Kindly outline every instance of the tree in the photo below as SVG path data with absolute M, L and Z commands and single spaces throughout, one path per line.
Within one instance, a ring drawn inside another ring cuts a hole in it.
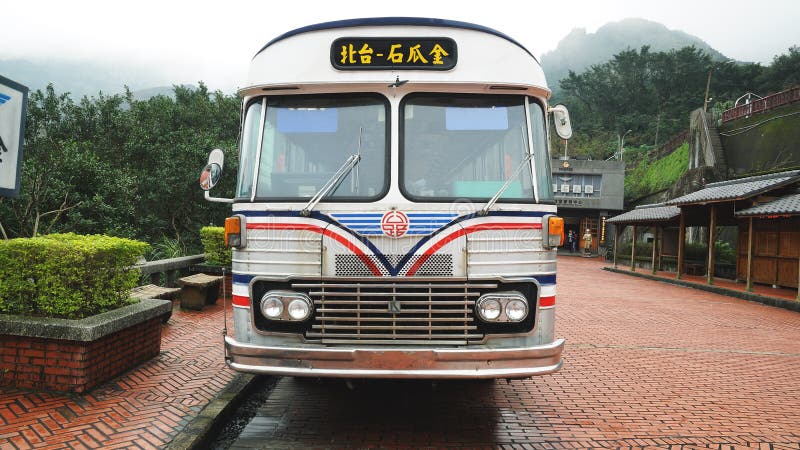
M 763 95 L 776 92 L 800 85 L 800 47 L 793 46 L 788 49 L 788 53 L 776 56 L 773 60 L 772 64 L 766 69 L 758 80 L 760 83 L 760 89 Z
M 227 172 L 236 174 L 235 152 L 241 102 L 237 97 L 209 92 L 201 82 L 199 88 L 174 87 L 174 97 L 158 96 L 142 101 L 135 100 L 129 91 L 126 95 L 85 97 L 76 105 L 67 94 L 56 95 L 52 87 L 32 93 L 29 99 L 20 198 L 0 201 L 0 223 L 5 237 L 32 236 L 41 233 L 68 231 L 84 233 L 101 233 L 141 239 L 154 243 L 167 236 L 194 249 L 199 249 L 199 228 L 210 223 L 221 223 L 227 213 L 225 206 L 204 201 L 196 180 L 210 149 L 218 147 L 228 150 Z M 222 195 L 233 195 L 234 176 L 227 176 L 220 187 Z

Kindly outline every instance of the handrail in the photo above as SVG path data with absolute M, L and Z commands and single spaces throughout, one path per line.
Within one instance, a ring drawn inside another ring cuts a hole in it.
M 715 152 L 710 138 L 710 134 L 708 124 L 708 118 L 707 114 L 704 110 L 702 113 L 701 111 L 702 120 L 706 137 L 706 139 L 709 149 L 716 159 L 717 156 Z
M 140 269 L 143 275 L 149 275 L 155 273 L 160 273 L 172 270 L 177 270 L 187 268 L 192 265 L 200 263 L 205 260 L 205 254 L 195 255 L 144 262 L 144 263 L 135 265 L 134 267 Z
M 767 111 L 783 105 L 800 101 L 800 85 L 795 87 L 779 92 L 743 105 L 738 106 L 727 110 L 723 112 L 721 122 L 723 123 L 740 118 Z
M 205 261 L 205 254 L 199 254 L 188 256 L 151 261 L 135 265 L 134 268 L 141 269 L 142 278 L 158 284 L 161 278 L 161 274 L 165 275 L 164 283 L 168 286 L 174 286 L 177 276 L 179 272 L 187 272 L 190 267 Z

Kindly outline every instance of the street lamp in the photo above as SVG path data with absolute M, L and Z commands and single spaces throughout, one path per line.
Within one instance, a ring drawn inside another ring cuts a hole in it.
M 736 62 L 732 59 L 722 62 L 711 67 L 709 70 L 707 78 L 707 83 L 704 100 L 704 104 L 703 111 L 706 112 L 709 99 L 709 93 L 711 77 L 712 73 L 716 68 L 720 67 L 725 64 Z
M 622 160 L 622 156 L 624 149 L 624 142 L 625 136 L 629 133 L 633 131 L 629 129 L 622 135 L 619 141 L 619 148 L 618 152 L 619 156 L 618 160 Z

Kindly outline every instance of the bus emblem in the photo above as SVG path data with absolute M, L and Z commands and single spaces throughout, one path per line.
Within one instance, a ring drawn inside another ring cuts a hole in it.
M 406 214 L 400 211 L 392 210 L 384 214 L 381 220 L 381 228 L 384 234 L 390 237 L 397 238 L 401 237 L 408 231 L 409 225 L 409 220 Z

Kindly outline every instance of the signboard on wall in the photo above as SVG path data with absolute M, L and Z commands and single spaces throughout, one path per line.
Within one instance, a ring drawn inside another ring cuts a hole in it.
M 11 197 L 17 197 L 19 194 L 25 119 L 27 103 L 28 88 L 0 75 L 0 196 Z

